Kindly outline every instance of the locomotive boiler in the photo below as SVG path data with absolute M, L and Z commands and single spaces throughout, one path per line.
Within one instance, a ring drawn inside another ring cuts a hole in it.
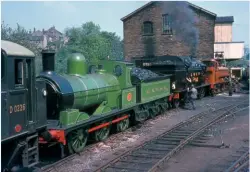
M 71 56 L 68 60 L 68 70 L 67 74 L 59 74 L 54 72 L 52 67 L 51 69 L 44 67 L 46 69 L 39 75 L 38 79 L 46 81 L 46 88 L 48 92 L 47 99 L 47 113 L 48 119 L 53 119 L 64 118 L 64 123 L 72 117 L 72 113 L 69 117 L 64 110 L 69 109 L 77 109 L 80 111 L 85 111 L 89 112 L 88 114 L 96 113 L 88 111 L 88 109 L 94 106 L 97 107 L 102 103 L 106 101 L 109 103 L 109 108 L 114 108 L 117 106 L 116 99 L 111 98 L 114 97 L 121 92 L 120 85 L 116 77 L 112 76 L 103 70 L 99 70 L 96 74 L 87 74 L 88 70 L 84 56 L 76 53 Z M 44 64 L 45 67 L 48 63 L 45 56 L 47 56 L 51 53 L 44 52 L 43 54 Z M 75 113 L 75 117 L 79 115 L 88 118 L 88 115 L 83 113 L 79 114 Z M 106 109 L 102 109 L 103 112 L 108 110 Z M 52 59 L 55 57 L 51 56 L 49 57 Z

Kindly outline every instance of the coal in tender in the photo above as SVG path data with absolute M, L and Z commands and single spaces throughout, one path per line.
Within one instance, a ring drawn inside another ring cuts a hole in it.
M 131 73 L 131 75 L 136 77 L 141 80 L 146 80 L 150 78 L 155 78 L 159 77 L 159 75 L 149 70 L 139 68 L 135 67 L 133 67 Z

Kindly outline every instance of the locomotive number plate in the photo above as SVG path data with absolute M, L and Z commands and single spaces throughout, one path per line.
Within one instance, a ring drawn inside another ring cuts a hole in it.
M 26 105 L 24 104 L 17 104 L 19 105 L 14 105 L 9 107 L 9 110 L 10 114 L 14 112 L 15 113 L 25 111 L 26 107 Z

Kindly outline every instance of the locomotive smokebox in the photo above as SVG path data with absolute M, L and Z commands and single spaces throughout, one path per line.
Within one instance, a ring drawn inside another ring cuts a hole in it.
M 55 69 L 55 51 L 53 50 L 42 50 L 42 57 L 43 71 L 54 71 Z

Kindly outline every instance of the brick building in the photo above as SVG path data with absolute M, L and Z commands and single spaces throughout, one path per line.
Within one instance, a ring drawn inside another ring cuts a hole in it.
M 216 17 L 216 14 L 215 14 L 188 2 L 183 2 L 179 1 L 175 2 L 167 1 L 154 1 L 146 4 L 133 12 L 122 18 L 124 31 L 124 57 L 129 60 L 134 57 L 153 56 L 162 56 L 166 55 L 185 56 L 193 55 L 199 58 L 213 58 L 214 54 L 214 29 Z

